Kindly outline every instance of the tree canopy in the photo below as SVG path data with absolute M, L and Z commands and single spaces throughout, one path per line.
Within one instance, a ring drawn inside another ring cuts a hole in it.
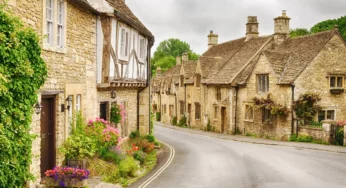
M 152 75 L 155 75 L 157 67 L 161 67 L 162 70 L 165 71 L 170 68 L 176 65 L 176 57 L 182 55 L 182 53 L 187 52 L 190 60 L 197 60 L 199 56 L 199 55 L 195 53 L 191 50 L 190 45 L 186 42 L 182 41 L 178 39 L 171 38 L 161 42 L 154 53 L 154 55 L 152 59 L 151 60 L 151 67 Z
M 323 21 L 320 22 L 316 24 L 308 30 L 309 29 L 300 28 L 294 29 L 290 31 L 290 35 L 291 37 L 304 36 L 304 35 L 316 33 L 333 29 L 335 26 L 336 25 L 337 25 L 340 33 L 345 40 L 346 40 L 346 16 L 341 17 L 336 19 L 331 19 Z

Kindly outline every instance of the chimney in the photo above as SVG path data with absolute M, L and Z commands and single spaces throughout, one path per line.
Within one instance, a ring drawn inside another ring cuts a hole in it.
M 181 65 L 181 58 L 182 57 L 178 56 L 176 58 L 176 65 Z
M 186 52 L 185 51 L 182 55 L 182 61 L 188 61 L 189 60 L 188 57 L 188 53 Z
M 286 14 L 286 10 L 283 10 L 282 13 L 282 15 L 276 18 L 274 18 L 274 42 L 277 44 L 279 44 L 283 42 L 289 35 L 289 23 L 290 19 Z
M 156 76 L 161 76 L 162 75 L 162 71 L 161 67 L 157 67 L 156 72 Z
M 257 16 L 248 16 L 248 21 L 246 25 L 246 41 L 250 40 L 252 38 L 258 38 L 259 35 L 258 28 Z
M 213 33 L 213 31 L 211 30 L 209 35 L 208 36 L 208 49 L 209 49 L 214 46 L 217 45 L 218 45 L 218 35 Z

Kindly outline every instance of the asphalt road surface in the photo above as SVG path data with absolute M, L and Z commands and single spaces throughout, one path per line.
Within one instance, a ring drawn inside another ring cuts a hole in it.
M 210 188 L 294 188 L 346 188 L 346 155 L 334 153 L 309 150 L 303 150 L 294 148 L 278 146 L 271 146 L 252 144 L 214 138 L 156 126 L 155 129 L 155 134 L 157 138 L 169 144 L 175 148 L 175 156 L 172 162 L 168 168 L 148 185 L 149 188 L 192 188 L 196 187 L 201 188 L 205 187 Z

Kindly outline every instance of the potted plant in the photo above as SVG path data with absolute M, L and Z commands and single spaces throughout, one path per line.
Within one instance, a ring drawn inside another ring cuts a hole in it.
M 46 177 L 41 182 L 49 187 L 86 187 L 87 185 L 87 180 L 89 176 L 89 171 L 85 169 L 69 167 L 55 167 L 51 170 L 47 170 L 45 173 Z

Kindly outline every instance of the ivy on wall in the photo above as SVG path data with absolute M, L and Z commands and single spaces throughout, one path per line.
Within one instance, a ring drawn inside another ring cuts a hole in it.
M 30 134 L 30 127 L 33 110 L 33 106 L 37 101 L 37 91 L 44 82 L 47 76 L 47 68 L 41 56 L 40 40 L 32 29 L 24 27 L 18 18 L 14 17 L 9 11 L 5 10 L 5 6 L 0 4 L 0 187 L 23 187 L 26 181 L 34 179 L 33 175 L 29 171 L 32 156 L 31 152 L 32 148 L 32 142 L 35 137 L 33 134 Z
M 304 124 L 306 122 L 308 123 L 313 120 L 313 119 L 318 111 L 321 110 L 321 106 L 320 106 L 317 104 L 321 99 L 320 95 L 315 93 L 306 93 L 300 95 L 297 101 L 294 102 L 294 108 L 296 116 L 300 119 L 304 120 Z

